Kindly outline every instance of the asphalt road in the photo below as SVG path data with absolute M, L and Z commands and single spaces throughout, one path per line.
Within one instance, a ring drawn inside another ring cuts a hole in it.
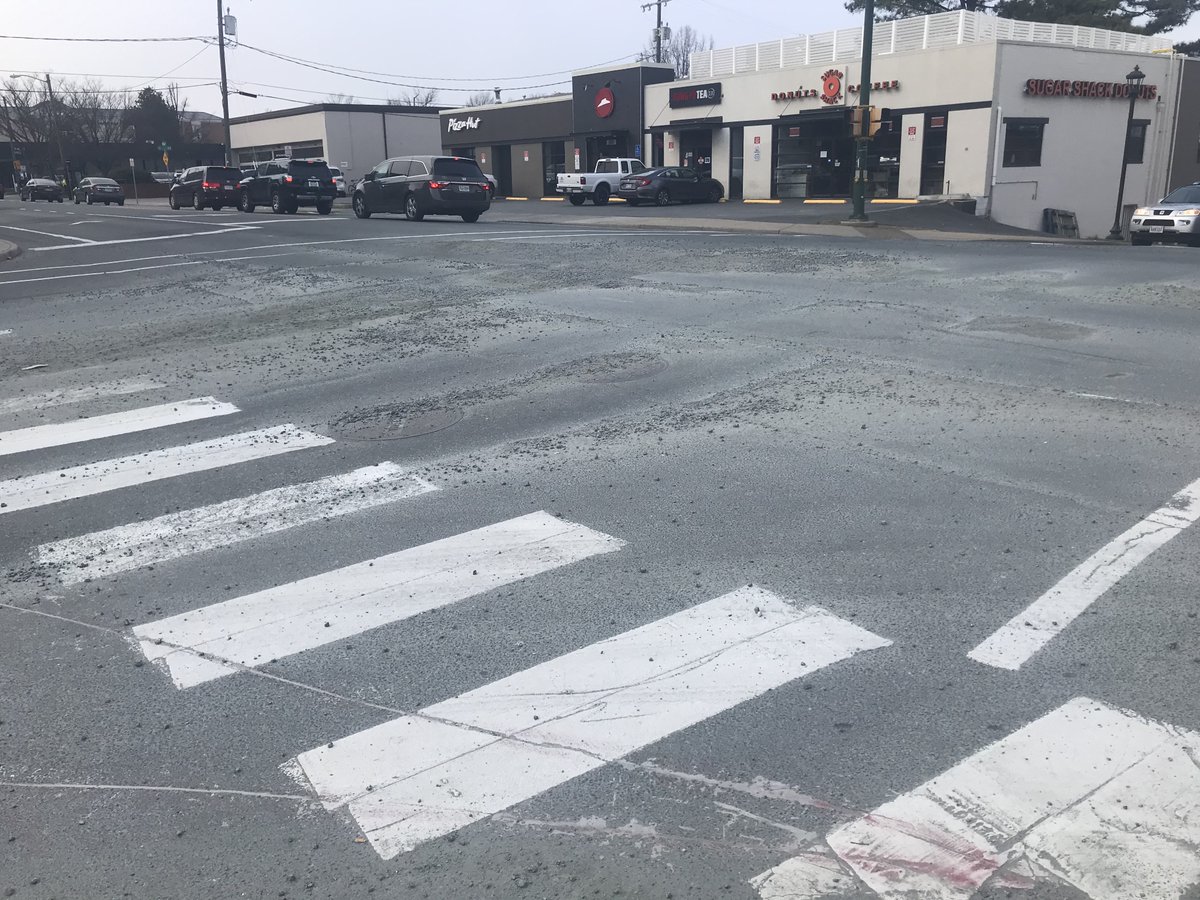
M 0 236 L 26 248 L 0 272 L 0 893 L 21 898 L 763 898 L 1195 898 L 1200 896 L 1200 601 L 1197 593 L 1200 450 L 1197 251 L 1170 248 L 887 240 L 670 231 L 524 224 L 505 206 L 472 226 L 453 220 L 295 216 L 22 204 L 0 201 Z

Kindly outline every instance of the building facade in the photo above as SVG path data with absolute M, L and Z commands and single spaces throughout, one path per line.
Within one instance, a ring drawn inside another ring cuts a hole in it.
M 1082 235 L 1106 233 L 1113 217 L 1123 151 L 1130 157 L 1125 203 L 1133 206 L 1160 197 L 1173 183 L 1197 173 L 1198 80 L 1183 77 L 1188 61 L 1170 53 L 1166 39 L 1079 27 L 1020 22 L 964 11 L 875 24 L 870 103 L 883 111 L 882 125 L 872 143 L 872 179 L 867 192 L 875 198 L 965 197 L 977 200 L 977 210 L 1007 224 L 1037 230 L 1047 208 L 1074 211 Z M 645 145 L 662 149 L 662 163 L 699 167 L 723 182 L 731 199 L 823 199 L 849 196 L 855 170 L 850 116 L 861 92 L 861 28 L 693 54 L 690 79 L 646 88 Z M 1124 77 L 1136 64 L 1144 74 L 1128 148 L 1125 138 L 1129 94 Z M 1174 165 L 1182 155 L 1193 161 L 1190 166 Z
M 349 180 L 356 180 L 381 161 L 394 156 L 433 154 L 439 153 L 439 109 L 435 107 L 324 103 L 230 119 L 232 162 L 237 165 L 267 160 L 280 156 L 326 159 L 330 165 L 340 167 Z
M 440 126 L 442 152 L 475 158 L 483 170 L 496 178 L 501 195 L 539 197 L 555 195 L 558 173 L 590 170 L 597 159 L 608 157 L 643 157 L 647 149 L 641 145 L 645 116 L 643 104 L 647 88 L 670 80 L 675 76 L 670 64 L 636 63 L 623 66 L 584 70 L 573 73 L 571 94 L 442 111 Z

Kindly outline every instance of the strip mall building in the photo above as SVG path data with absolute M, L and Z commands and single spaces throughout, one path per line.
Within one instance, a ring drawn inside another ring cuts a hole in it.
M 1089 28 L 1014 21 L 963 11 L 875 24 L 871 103 L 888 111 L 873 144 L 872 197 L 902 199 L 925 197 L 974 198 L 978 212 L 1006 224 L 1038 230 L 1047 208 L 1074 211 L 1083 237 L 1104 234 L 1112 222 L 1124 146 L 1129 159 L 1125 204 L 1130 208 L 1162 197 L 1170 188 L 1200 179 L 1200 61 L 1172 55 L 1168 39 Z M 637 155 L 650 164 L 689 165 L 712 173 L 732 200 L 841 198 L 849 195 L 853 172 L 850 109 L 858 103 L 862 68 L 860 28 L 693 54 L 689 79 L 678 81 L 651 64 L 575 74 L 572 95 L 444 112 L 441 117 L 442 149 L 476 156 L 507 192 L 535 196 L 552 195 L 555 172 L 589 168 L 599 155 Z M 1128 90 L 1124 77 L 1136 64 L 1145 74 L 1127 147 Z

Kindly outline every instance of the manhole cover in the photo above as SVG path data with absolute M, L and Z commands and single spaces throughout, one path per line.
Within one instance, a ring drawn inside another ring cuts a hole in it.
M 594 364 L 584 373 L 583 380 L 590 383 L 623 383 L 653 376 L 663 372 L 667 367 L 666 361 L 657 357 L 643 357 L 637 358 L 615 357 L 602 360 L 598 364 Z
M 399 416 L 373 419 L 359 423 L 351 423 L 340 426 L 335 429 L 338 434 L 345 439 L 370 441 L 395 440 L 416 437 L 437 432 L 455 425 L 465 417 L 465 411 L 458 409 L 444 409 L 419 413 L 408 416 Z

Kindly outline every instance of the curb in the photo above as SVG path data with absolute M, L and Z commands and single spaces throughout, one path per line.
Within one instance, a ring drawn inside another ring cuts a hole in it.
M 0 240 L 0 262 L 10 260 L 20 256 L 22 252 L 22 248 L 14 243 L 4 240 Z

